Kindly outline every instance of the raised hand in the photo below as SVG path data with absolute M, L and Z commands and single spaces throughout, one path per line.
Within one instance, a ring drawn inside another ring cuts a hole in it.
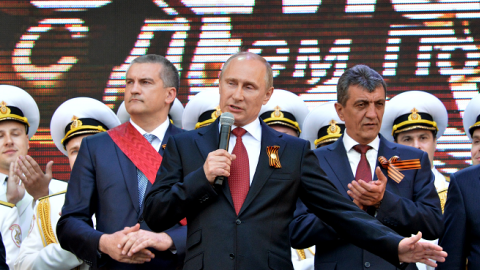
M 17 161 L 18 169 L 15 171 L 17 175 L 22 181 L 24 183 L 26 191 L 36 200 L 40 198 L 49 194 L 48 186 L 52 178 L 52 171 L 53 161 L 49 161 L 46 166 L 46 173 L 43 172 L 37 162 L 33 158 L 28 155 L 24 156 L 19 156 L 19 159 Z
M 387 178 L 381 171 L 380 167 L 376 167 L 376 173 L 378 180 L 374 181 L 366 182 L 362 180 L 356 181 L 355 180 L 348 184 L 348 189 L 347 194 L 354 199 L 354 201 L 357 205 L 370 206 L 374 206 L 378 207 L 383 198 L 386 187 L 387 182 Z
M 21 185 L 20 183 L 20 179 L 15 172 L 17 169 L 17 162 L 12 162 L 10 165 L 9 170 L 9 174 L 7 182 L 7 187 L 6 194 L 7 200 L 8 202 L 16 205 L 23 198 L 25 194 L 25 187 L 22 181 Z
M 444 262 L 447 254 L 441 247 L 435 244 L 428 242 L 419 242 L 422 236 L 422 232 L 418 232 L 417 235 L 408 238 L 404 238 L 399 244 L 398 250 L 399 256 L 399 261 L 406 263 L 413 263 L 420 262 L 433 267 L 436 267 L 437 265 L 434 261 Z

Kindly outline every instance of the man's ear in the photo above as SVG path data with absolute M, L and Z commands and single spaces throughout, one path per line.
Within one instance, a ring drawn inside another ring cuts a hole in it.
M 264 105 L 267 104 L 267 103 L 271 97 L 273 93 L 274 89 L 274 87 L 272 87 L 268 89 L 266 93 L 262 104 Z
M 338 102 L 334 103 L 337 114 L 341 120 L 345 122 L 344 112 L 344 108 L 343 105 Z
M 175 87 L 168 87 L 166 93 L 166 97 L 165 102 L 168 104 L 172 104 L 174 101 L 176 97 L 177 92 Z

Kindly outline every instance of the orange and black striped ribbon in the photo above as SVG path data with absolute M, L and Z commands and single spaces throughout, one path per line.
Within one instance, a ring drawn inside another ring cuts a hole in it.
M 281 168 L 281 166 L 278 153 L 280 146 L 268 146 L 267 149 L 267 154 L 269 158 L 269 165 L 272 167 L 277 168 Z
M 388 176 L 394 180 L 395 182 L 400 183 L 404 177 L 404 176 L 400 171 L 404 170 L 421 169 L 421 164 L 419 159 L 415 159 L 400 161 L 398 156 L 395 156 L 391 157 L 388 161 L 385 157 L 381 156 L 378 159 L 383 168 L 387 168 L 388 174 Z

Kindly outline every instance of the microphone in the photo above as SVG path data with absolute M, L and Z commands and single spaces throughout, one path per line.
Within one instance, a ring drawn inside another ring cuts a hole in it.
M 234 122 L 234 118 L 233 114 L 229 112 L 226 112 L 221 114 L 220 119 L 220 129 L 219 142 L 218 149 L 223 149 L 227 151 L 228 151 L 228 148 L 231 130 L 231 126 L 232 126 Z M 214 185 L 223 185 L 225 178 L 224 176 L 217 176 L 214 181 Z

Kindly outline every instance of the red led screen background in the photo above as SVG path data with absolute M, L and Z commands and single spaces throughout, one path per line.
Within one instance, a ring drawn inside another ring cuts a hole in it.
M 393 0 L 352 0 L 336 1 L 309 0 L 241 1 L 223 0 L 121 1 L 0 1 L 0 83 L 16 85 L 26 90 L 36 99 L 41 111 L 40 127 L 30 144 L 30 153 L 43 167 L 49 160 L 54 159 L 54 178 L 68 179 L 70 171 L 67 160 L 54 146 L 49 133 L 49 121 L 55 109 L 65 100 L 79 96 L 88 96 L 102 101 L 116 111 L 123 99 L 124 75 L 129 62 L 137 56 L 149 53 L 164 55 L 175 64 L 181 73 L 181 86 L 177 97 L 185 104 L 191 96 L 205 89 L 218 87 L 218 74 L 222 63 L 232 54 L 243 49 L 263 55 L 271 64 L 274 70 L 274 84 L 276 88 L 289 90 L 300 95 L 311 108 L 321 103 L 336 99 L 335 83 L 346 68 L 362 63 L 370 66 L 383 75 L 389 87 L 388 92 L 389 99 L 402 91 L 415 90 L 428 91 L 442 100 L 449 113 L 449 124 L 445 135 L 439 139 L 434 165 L 446 175 L 470 165 L 470 143 L 463 130 L 462 119 L 463 112 L 470 99 L 478 93 L 480 49 L 480 1 L 466 0 L 462 1 L 426 0 L 405 1 Z

